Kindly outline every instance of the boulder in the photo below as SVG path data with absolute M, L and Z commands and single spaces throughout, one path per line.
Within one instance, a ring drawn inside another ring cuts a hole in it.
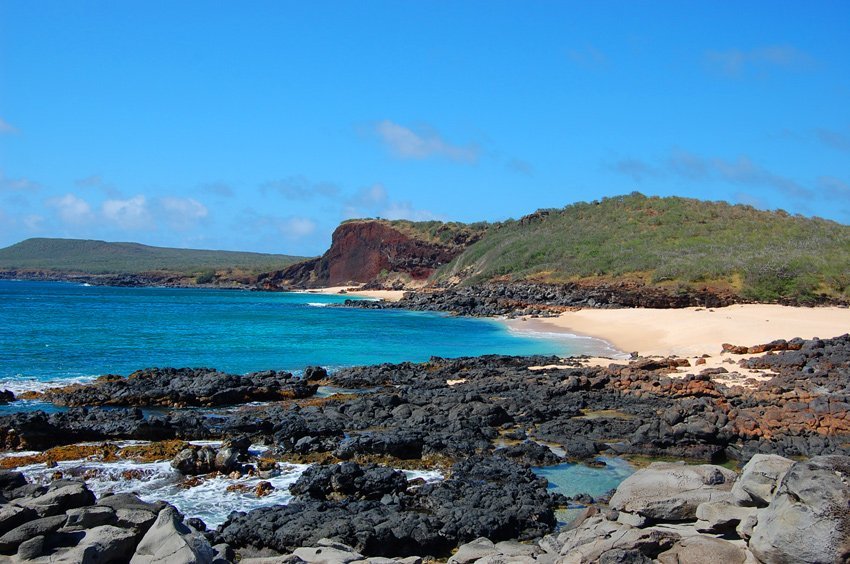
M 482 537 L 460 546 L 458 550 L 448 561 L 449 564 L 469 564 L 481 559 L 498 553 L 494 543 L 488 539 Z
M 761 511 L 749 542 L 749 548 L 760 561 L 774 563 L 800 563 L 845 562 L 850 560 L 850 457 L 833 455 L 816 457 L 806 461 L 793 464 L 781 481 L 774 498 L 767 507 Z
M 43 554 L 46 547 L 45 537 L 41 534 L 23 542 L 19 546 L 16 555 L 18 560 L 25 561 L 34 559 Z
M 703 564 L 711 562 L 716 562 L 726 564 L 744 564 L 747 560 L 747 553 L 745 549 L 730 542 L 717 538 L 701 535 L 681 539 L 669 550 L 658 555 L 657 559 L 660 564 Z
M 19 505 L 33 509 L 42 517 L 64 514 L 67 510 L 95 504 L 95 496 L 83 482 L 67 480 L 56 480 L 50 484 L 46 492 L 40 495 L 16 500 Z
M 22 473 L 17 471 L 0 470 L 0 492 L 6 492 L 26 485 L 27 483 L 26 479 Z
M 637 557 L 637 553 L 649 558 L 655 558 L 658 554 L 671 548 L 681 537 L 677 532 L 654 527 L 639 529 L 606 520 L 600 514 L 587 519 L 579 528 L 560 534 L 557 541 L 562 544 L 560 564 L 582 564 L 601 561 L 602 557 L 608 553 L 620 552 Z M 638 563 L 641 559 L 624 560 Z M 608 560 L 616 562 L 609 554 Z
M 769 454 L 755 454 L 744 467 L 742 472 L 732 489 L 732 493 L 736 502 L 740 504 L 765 506 L 772 500 L 781 479 L 794 463 L 793 461 L 781 456 Z
M 76 545 L 69 548 L 59 549 L 50 556 L 50 562 L 62 562 L 86 564 L 94 564 L 114 562 L 126 562 L 132 557 L 136 543 L 136 535 L 134 531 L 121 528 L 110 525 L 102 525 L 83 531 L 83 537 Z
M 728 501 L 732 499 L 731 489 L 736 477 L 735 473 L 720 466 L 708 465 L 688 466 L 682 463 L 661 463 L 657 462 L 644 469 L 639 470 L 621 483 L 609 504 L 612 509 L 637 514 L 655 521 L 671 521 L 692 520 L 696 518 L 696 510 L 700 503 L 712 501 Z
M 103 525 L 112 524 L 116 521 L 116 515 L 114 510 L 108 506 L 93 506 L 71 509 L 66 512 L 66 521 L 63 529 L 72 530 L 78 530 L 87 529 Z
M 40 535 L 45 535 L 56 531 L 64 525 L 66 519 L 64 515 L 55 515 L 57 516 L 44 517 L 27 522 L 5 533 L 0 539 L 0 554 L 12 554 L 16 552 L 20 544 L 27 540 Z
M 0 535 L 1 535 L 30 520 L 35 519 L 38 515 L 34 509 L 24 507 L 14 504 L 5 504 L 0 507 Z
M 752 507 L 741 507 L 725 501 L 719 501 L 717 502 L 708 502 L 700 504 L 697 508 L 696 514 L 697 520 L 696 529 L 701 532 L 712 532 L 721 533 L 733 530 L 741 523 L 757 512 L 757 509 Z
M 172 461 L 170 465 L 184 475 L 198 475 L 212 473 L 216 468 L 216 451 L 208 446 L 196 447 L 198 446 L 192 446 L 180 451 Z
M 141 540 L 130 560 L 131 564 L 206 564 L 212 561 L 215 554 L 209 543 L 201 534 L 192 532 L 180 519 L 180 515 L 174 507 L 167 506 L 159 512 L 156 520 Z
M 311 564 L 347 564 L 363 559 L 363 555 L 356 552 L 353 548 L 342 545 L 346 548 L 324 546 L 314 547 L 302 547 L 295 550 L 292 554 L 302 560 L 303 562 Z

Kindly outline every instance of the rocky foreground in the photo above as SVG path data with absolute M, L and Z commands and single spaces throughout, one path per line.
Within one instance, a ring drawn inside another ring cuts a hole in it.
M 502 457 L 471 458 L 455 467 L 447 480 L 430 486 L 409 482 L 400 471 L 351 463 L 313 467 L 290 488 L 296 497 L 290 504 L 234 514 L 217 530 L 209 532 L 199 519 L 187 519 L 166 502 L 147 503 L 130 494 L 105 495 L 97 500 L 83 482 L 58 478 L 46 486 L 28 484 L 20 472 L 0 472 L 0 558 L 10 562 L 231 563 L 418 563 L 459 547 L 447 562 L 460 564 L 629 562 L 642 563 L 847 562 L 850 557 L 850 456 L 822 456 L 799 462 L 775 455 L 755 455 L 739 475 L 720 466 L 655 463 L 624 480 L 606 505 L 590 505 L 568 529 L 552 534 L 554 497 L 546 491 L 545 481 Z
M 755 347 L 727 347 L 722 368 L 703 369 L 678 358 L 641 358 L 605 367 L 587 366 L 575 358 L 493 356 L 350 368 L 331 373 L 312 367 L 299 379 L 283 373 L 260 373 L 242 378 L 206 369 L 148 369 L 128 378 L 106 377 L 92 384 L 47 392 L 40 399 L 75 407 L 58 413 L 28 412 L 0 417 L 0 445 L 7 450 L 40 450 L 41 455 L 0 458 L 5 468 L 91 456 L 107 460 L 139 457 L 139 447 L 117 447 L 115 440 L 149 440 L 148 457 L 173 460 L 171 465 L 191 481 L 214 475 L 272 477 L 282 461 L 316 463 L 291 487 L 292 503 L 233 514 L 215 531 L 165 505 L 98 508 L 126 497 L 106 496 L 97 501 L 84 485 L 57 474 L 53 483 L 25 484 L 18 473 L 3 473 L 0 504 L 0 554 L 23 561 L 225 562 L 235 558 L 274 557 L 267 562 L 332 562 L 450 556 L 456 562 L 719 562 L 846 562 L 850 554 L 850 334 L 832 339 L 780 341 Z M 723 467 L 654 464 L 627 479 L 608 502 L 583 496 L 571 501 L 553 492 L 529 468 L 575 460 L 593 461 L 599 455 L 688 458 L 689 462 L 746 464 L 740 477 Z M 588 508 L 570 530 L 555 531 L 557 509 L 578 502 Z M 442 468 L 445 479 L 434 483 L 410 482 L 394 468 Z M 177 407 L 238 404 L 262 398 L 273 403 L 188 410 Z M 329 397 L 315 397 L 319 384 L 345 391 Z M 223 439 L 221 447 L 187 444 L 196 439 Z M 162 546 L 176 546 L 186 558 L 155 552 Z M 745 369 L 763 371 L 759 381 L 735 374 Z M 260 457 L 247 452 L 250 443 L 268 445 Z M 116 547 L 116 556 L 101 556 L 105 546 Z M 67 446 L 84 441 L 103 442 L 85 447 Z

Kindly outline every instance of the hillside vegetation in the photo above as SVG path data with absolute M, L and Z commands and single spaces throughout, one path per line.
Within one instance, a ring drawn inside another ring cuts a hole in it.
M 147 272 L 167 272 L 190 275 L 221 270 L 236 270 L 252 273 L 257 273 L 281 268 L 304 259 L 296 256 L 227 251 L 199 250 L 155 247 L 134 243 L 115 243 L 92 240 L 32 238 L 0 250 L 0 270 L 40 270 L 97 274 L 135 274 Z
M 821 296 L 850 298 L 850 227 L 822 219 L 792 216 L 783 211 L 765 212 L 746 206 L 673 197 L 648 197 L 636 193 L 589 203 L 579 203 L 560 209 L 541 210 L 529 216 L 490 226 L 484 237 L 436 273 L 435 282 L 459 281 L 467 285 L 496 279 L 564 282 L 588 279 L 637 279 L 653 285 L 712 285 L 733 290 L 745 298 L 760 301 L 791 299 L 805 301 Z

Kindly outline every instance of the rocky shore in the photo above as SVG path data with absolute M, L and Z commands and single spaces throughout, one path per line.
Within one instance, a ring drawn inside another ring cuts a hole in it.
M 347 368 L 330 373 L 319 367 L 308 368 L 300 379 L 286 373 L 265 372 L 239 377 L 207 369 L 147 369 L 126 377 L 109 376 L 88 385 L 45 392 L 39 399 L 73 407 L 55 412 L 20 412 L 0 417 L 0 445 L 8 451 L 39 450 L 40 455 L 8 453 L 1 461 L 6 469 L 85 458 L 102 460 L 165 459 L 186 478 L 186 488 L 215 475 L 257 480 L 271 480 L 285 463 L 314 463 L 291 487 L 292 502 L 233 514 L 215 531 L 163 505 L 144 508 L 146 526 L 124 522 L 116 509 L 92 509 L 98 515 L 75 530 L 71 512 L 104 504 L 68 473 L 26 486 L 18 474 L 7 474 L 0 512 L 11 519 L 0 540 L 0 553 L 25 561 L 71 561 L 107 545 L 122 548 L 115 561 L 155 562 L 144 540 L 157 523 L 175 543 L 205 555 L 178 561 L 227 561 L 235 558 L 275 558 L 266 562 L 348 562 L 372 558 L 452 558 L 454 562 L 708 562 L 687 556 L 715 551 L 732 561 L 793 562 L 842 562 L 850 549 L 826 532 L 812 533 L 811 554 L 798 551 L 803 542 L 786 530 L 797 512 L 813 518 L 813 531 L 837 531 L 847 538 L 850 431 L 850 334 L 839 337 L 726 347 L 721 368 L 705 368 L 680 358 L 641 358 L 595 367 L 578 358 L 490 356 Z M 597 455 L 632 457 L 639 465 L 648 457 L 686 459 L 704 466 L 652 465 L 624 481 L 608 504 L 584 495 L 572 500 L 554 492 L 530 468 L 576 461 L 598 464 Z M 558 509 L 578 502 L 588 507 L 569 530 L 556 531 Z M 75 492 L 74 503 L 34 513 L 20 509 L 48 503 L 56 489 Z M 445 479 L 436 482 L 408 481 L 398 468 L 441 469 Z M 272 485 L 260 481 L 249 495 L 263 497 Z M 763 378 L 748 380 L 734 371 L 760 370 Z M 706 463 L 743 466 L 743 475 Z M 119 446 L 128 439 L 154 442 L 147 446 Z M 2 539 L 20 527 L 17 544 Z M 318 398 L 320 384 L 337 394 Z M 190 440 L 219 440 L 221 444 L 188 444 Z M 265 445 L 261 454 L 248 452 L 250 444 Z
M 656 287 L 627 282 L 589 284 L 585 283 L 553 284 L 542 284 L 523 282 L 509 283 L 489 283 L 481 285 L 412 291 L 405 294 L 401 300 L 396 302 L 376 302 L 349 300 L 345 301 L 345 306 L 375 309 L 400 309 L 448 312 L 460 315 L 485 317 L 502 316 L 514 317 L 527 315 L 540 316 L 554 316 L 575 307 L 608 308 L 638 307 L 649 308 L 720 307 L 743 302 L 740 297 L 730 292 L 723 292 L 707 288 L 699 289 L 681 289 Z

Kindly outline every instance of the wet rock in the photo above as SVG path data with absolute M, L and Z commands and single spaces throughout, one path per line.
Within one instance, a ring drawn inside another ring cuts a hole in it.
M 212 448 L 208 446 L 191 446 L 179 452 L 170 465 L 184 475 L 199 475 L 211 473 L 216 469 L 216 451 Z
M 320 366 L 309 366 L 304 369 L 303 377 L 308 381 L 312 381 L 323 380 L 328 377 L 328 373 L 326 369 Z
M 210 368 L 150 368 L 132 373 L 126 378 L 101 378 L 91 384 L 70 386 L 65 388 L 49 389 L 44 392 L 44 398 L 58 405 L 71 406 L 126 406 L 130 407 L 163 406 L 181 407 L 192 406 L 216 406 L 259 401 L 269 401 L 311 397 L 318 387 L 285 372 L 267 371 L 240 375 L 223 373 Z
M 850 456 L 823 456 L 794 464 L 783 477 L 774 498 L 767 507 L 761 511 L 749 542 L 750 549 L 757 558 L 765 562 L 841 562 L 850 559 L 850 476 Z
M 386 495 L 398 494 L 407 490 L 408 482 L 403 472 L 374 465 L 362 466 L 350 462 L 328 466 L 310 466 L 289 489 L 293 494 L 307 496 L 317 499 L 342 498 L 379 500 Z
M 702 503 L 712 501 L 727 501 L 732 499 L 731 489 L 737 474 L 722 467 L 709 465 L 687 466 L 683 464 L 653 463 L 649 467 L 638 471 L 621 483 L 610 502 L 610 507 L 618 511 L 635 513 L 656 521 L 695 520 L 697 507 Z

